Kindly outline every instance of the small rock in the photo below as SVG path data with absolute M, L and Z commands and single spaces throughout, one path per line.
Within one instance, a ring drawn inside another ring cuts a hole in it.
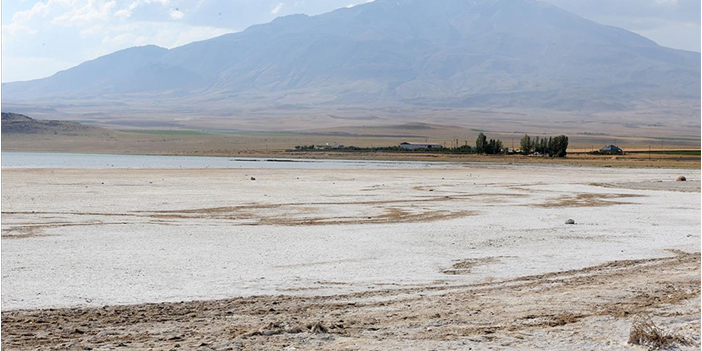
M 576 223 L 575 222 L 573 219 L 569 219 L 565 221 L 565 225 L 566 224 L 572 225 Z
M 254 177 L 249 178 L 253 181 L 257 179 Z
M 675 180 L 678 181 L 686 181 L 686 177 L 684 176 L 680 176 Z

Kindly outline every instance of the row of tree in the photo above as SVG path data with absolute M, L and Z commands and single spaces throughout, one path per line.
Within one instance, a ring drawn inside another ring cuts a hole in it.
M 488 139 L 481 131 L 476 139 L 475 152 L 479 154 L 496 154 L 505 153 L 508 151 L 503 146 L 502 141 L 498 139 Z
M 563 157 L 567 155 L 568 137 L 564 135 L 553 137 L 531 137 L 525 134 L 520 141 L 521 153 L 527 155 L 535 152 L 552 157 Z M 484 133 L 480 132 L 473 147 L 465 145 L 442 149 L 437 152 L 450 153 L 505 154 L 514 152 L 507 149 L 499 139 L 488 139 Z M 399 146 L 392 146 L 364 148 L 352 146 L 346 146 L 340 145 L 332 147 L 328 146 L 306 145 L 295 146 L 295 150 L 319 150 L 332 149 L 340 151 L 379 151 L 402 152 L 424 152 L 427 150 L 417 150 L 409 151 L 401 149 Z
M 542 138 L 537 137 L 532 138 L 528 135 L 526 133 L 520 141 L 521 152 L 526 155 L 534 152 L 538 152 L 544 155 L 547 155 L 551 157 L 563 157 L 567 155 L 568 137 L 564 135 L 554 137 Z

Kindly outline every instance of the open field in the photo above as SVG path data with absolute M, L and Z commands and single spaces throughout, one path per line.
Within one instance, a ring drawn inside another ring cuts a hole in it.
M 321 145 L 337 143 L 362 147 L 394 146 L 405 141 L 442 140 L 440 136 L 444 129 L 435 126 L 425 130 L 405 131 L 407 137 L 397 130 L 377 131 L 380 136 L 371 136 L 364 134 L 338 135 L 330 134 L 257 132 L 209 133 L 186 130 L 152 130 L 116 131 L 101 129 L 99 133 L 45 134 L 4 134 L 2 140 L 2 151 L 93 153 L 171 155 L 206 156 L 243 156 L 266 157 L 401 160 L 519 163 L 574 164 L 593 166 L 630 167 L 651 167 L 700 168 L 699 141 L 668 141 L 664 143 L 651 139 L 631 139 L 620 147 L 637 152 L 615 158 L 604 155 L 596 156 L 583 154 L 614 140 L 605 139 L 595 140 L 581 136 L 570 136 L 570 155 L 565 159 L 547 159 L 536 157 L 510 156 L 486 156 L 409 153 L 347 152 L 326 151 L 322 152 L 285 152 L 297 145 Z M 503 138 L 506 146 L 511 146 L 511 140 L 518 147 L 520 135 L 487 134 L 491 137 Z M 473 146 L 476 137 L 471 134 L 471 140 L 459 139 L 459 145 L 465 142 Z M 409 137 L 412 133 L 432 135 L 425 137 Z M 654 146 L 653 153 L 648 153 L 647 143 Z M 451 141 L 445 141 L 446 146 L 451 146 Z
M 139 349 L 348 349 L 366 350 L 437 349 L 569 349 L 636 350 L 626 342 L 634 315 L 650 315 L 659 326 L 687 341 L 682 349 L 699 349 L 700 324 L 700 170 L 605 168 L 534 164 L 509 165 L 437 163 L 408 168 L 366 169 L 3 169 L 2 196 L 2 344 L 6 349 L 108 349 L 120 346 Z M 674 182 L 678 175 L 686 175 L 688 182 Z M 563 224 L 571 217 L 576 225 Z
M 173 105 L 182 105 L 182 99 L 171 103 L 155 96 L 146 100 L 149 106 L 143 106 L 139 100 L 117 105 L 108 101 L 75 101 L 71 104 L 56 104 L 48 103 L 44 105 L 3 103 L 2 112 L 15 112 L 41 119 L 69 120 L 112 129 L 174 129 L 224 131 L 304 132 L 343 132 L 357 134 L 409 134 L 406 125 L 427 124 L 438 126 L 436 136 L 426 129 L 418 131 L 420 135 L 435 138 L 437 142 L 449 142 L 454 138 L 474 140 L 479 131 L 501 136 L 506 141 L 508 135 L 520 136 L 526 133 L 533 135 L 578 135 L 603 143 L 628 144 L 627 139 L 654 139 L 665 143 L 685 141 L 700 142 L 700 101 L 663 102 L 656 108 L 652 106 L 620 111 L 579 112 L 516 108 L 440 108 L 414 105 L 368 106 L 356 106 L 310 105 L 307 98 L 303 106 L 291 104 L 271 105 L 268 100 L 250 105 L 232 101 L 226 105 L 212 106 L 212 101 L 191 101 L 181 108 L 174 109 Z M 600 142 L 601 138 L 613 141 Z M 419 134 L 416 129 L 410 134 Z
M 651 167 L 700 168 L 700 139 L 698 129 L 669 130 L 664 128 L 656 131 L 657 125 L 646 135 L 634 134 L 624 137 L 616 134 L 585 132 L 569 134 L 569 155 L 567 159 L 552 160 L 539 157 L 454 155 L 439 153 L 376 152 L 378 148 L 394 146 L 406 141 L 439 143 L 449 148 L 473 144 L 478 133 L 485 131 L 490 138 L 501 139 L 507 148 L 518 148 L 524 131 L 481 130 L 462 126 L 419 123 L 367 126 L 352 126 L 291 131 L 236 131 L 177 128 L 161 129 L 157 128 L 115 130 L 69 122 L 36 120 L 21 115 L 4 114 L 2 151 L 36 152 L 127 154 L 210 156 L 245 156 L 303 158 L 375 159 L 382 160 L 417 160 L 522 163 L 571 164 L 596 166 Z M 335 144 L 365 148 L 365 152 L 314 151 L 285 151 L 301 146 Z M 586 155 L 591 151 L 611 142 L 632 153 L 620 157 Z M 549 134 L 542 130 L 530 136 L 548 137 L 558 135 L 561 131 Z
M 79 152 L 92 149 L 102 153 L 145 153 L 154 154 L 199 153 L 203 154 L 224 153 L 232 153 L 254 150 L 258 151 L 291 149 L 298 145 L 323 145 L 336 143 L 349 146 L 368 147 L 395 146 L 402 142 L 434 142 L 450 147 L 458 140 L 458 145 L 474 145 L 476 137 L 480 131 L 448 126 L 433 126 L 426 129 L 410 130 L 401 128 L 384 130 L 379 129 L 374 132 L 341 128 L 331 131 L 289 132 L 253 132 L 249 131 L 227 132 L 213 132 L 177 129 L 169 130 L 118 130 L 100 129 L 99 132 L 62 134 L 3 134 L 3 151 L 38 151 Z M 625 150 L 670 150 L 700 150 L 700 138 L 676 138 L 668 139 L 652 138 L 579 135 L 566 133 L 570 138 L 569 148 L 574 151 L 589 151 L 598 149 L 606 144 L 617 144 Z M 519 141 L 524 133 L 508 133 L 485 131 L 487 137 L 501 139 L 506 147 L 519 148 Z M 529 134 L 546 138 L 557 134 Z

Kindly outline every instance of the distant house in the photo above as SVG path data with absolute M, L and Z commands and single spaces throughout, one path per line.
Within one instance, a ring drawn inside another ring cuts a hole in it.
M 399 145 L 400 149 L 411 150 L 439 150 L 443 148 L 442 145 L 433 143 L 414 143 L 404 142 Z
M 623 150 L 620 148 L 614 145 L 607 145 L 599 150 L 600 153 L 605 154 L 623 154 Z

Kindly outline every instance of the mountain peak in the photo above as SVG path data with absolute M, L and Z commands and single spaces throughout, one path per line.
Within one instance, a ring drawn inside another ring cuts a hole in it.
M 637 108 L 651 101 L 690 99 L 699 101 L 700 79 L 700 55 L 661 47 L 641 36 L 621 29 L 595 23 L 543 2 L 527 0 L 378 0 L 316 16 L 296 15 L 280 17 L 268 24 L 253 26 L 244 31 L 168 50 L 154 46 L 130 48 L 85 63 L 48 79 L 4 86 L 3 101 L 83 98 L 90 96 L 120 100 L 124 94 L 148 93 L 163 96 L 199 96 L 209 101 L 238 101 L 249 104 L 283 101 L 287 104 L 347 105 L 364 104 L 457 107 L 529 108 L 575 111 L 593 111 Z

